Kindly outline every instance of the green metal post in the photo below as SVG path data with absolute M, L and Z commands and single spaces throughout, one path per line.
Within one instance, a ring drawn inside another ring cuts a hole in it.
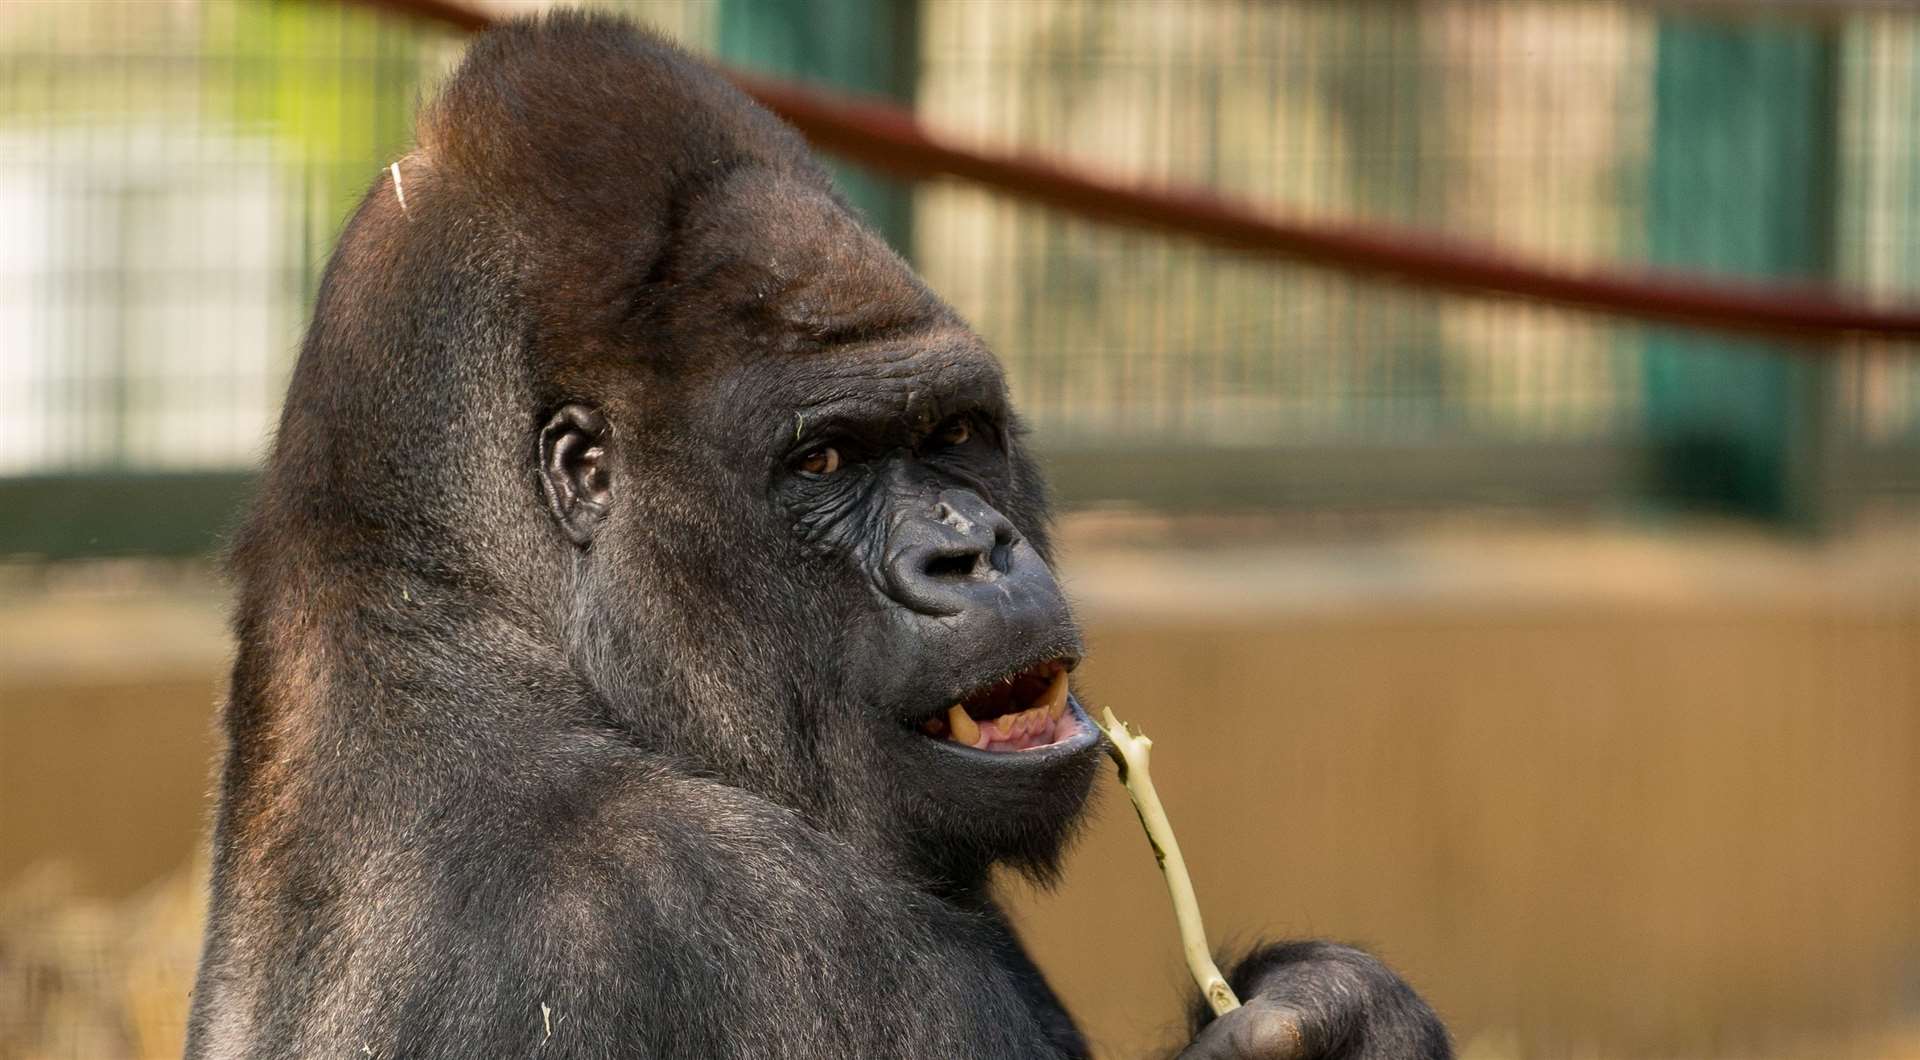
M 1352 147 L 1351 183 L 1354 200 L 1364 214 L 1414 224 L 1432 224 L 1444 219 L 1434 194 L 1439 183 L 1423 178 L 1421 161 L 1445 155 L 1443 81 L 1427 76 L 1424 10 L 1414 5 L 1397 3 L 1351 3 L 1326 7 L 1324 17 L 1337 20 L 1340 44 L 1325 57 L 1322 72 L 1328 110 Z M 1433 299 L 1405 299 L 1368 323 L 1374 337 L 1370 350 L 1345 350 L 1342 356 L 1367 358 L 1354 366 L 1369 390 L 1385 389 L 1386 405 L 1380 406 L 1378 393 L 1367 398 L 1363 415 L 1386 415 L 1384 426 L 1403 438 L 1419 438 L 1441 421 L 1463 417 L 1465 410 L 1450 387 L 1450 360 Z
M 722 57 L 749 69 L 818 83 L 855 93 L 880 96 L 911 107 L 918 80 L 918 0 L 722 0 L 719 10 L 719 47 Z M 882 179 L 859 170 L 831 164 L 836 186 L 902 254 L 911 258 L 913 218 L 911 189 L 899 183 Z
M 1735 25 L 1675 16 L 1661 19 L 1657 44 L 1650 222 L 1650 253 L 1659 264 L 1762 277 L 1822 281 L 1833 275 L 1836 148 L 1837 46 L 1835 31 L 1821 24 Z M 1808 529 L 1819 526 L 1825 514 L 1824 482 L 1831 430 L 1828 369 L 1811 359 L 1794 358 L 1785 345 L 1664 331 L 1652 335 L 1645 350 L 1646 415 L 1655 463 L 1655 494 L 1667 505 L 1734 512 Z

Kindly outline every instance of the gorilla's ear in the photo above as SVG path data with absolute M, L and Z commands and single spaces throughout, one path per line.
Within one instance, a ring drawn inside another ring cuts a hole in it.
M 612 491 L 609 472 L 606 467 L 604 439 L 609 425 L 598 410 L 572 403 L 556 411 L 541 432 L 539 450 L 542 486 L 550 511 L 568 537 L 579 547 L 587 547 L 607 514 Z

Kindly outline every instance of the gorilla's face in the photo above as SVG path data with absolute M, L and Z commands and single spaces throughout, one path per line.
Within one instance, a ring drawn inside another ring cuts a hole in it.
M 541 483 L 557 523 L 579 552 L 580 588 L 572 609 L 576 658 L 624 728 L 656 747 L 894 850 L 942 875 L 967 874 L 1003 858 L 1045 871 L 1085 797 L 1101 736 L 1069 689 L 1082 641 L 1050 565 L 1043 486 L 1022 445 L 1000 368 L 976 337 L 835 201 L 814 187 L 751 171 L 734 177 L 688 212 L 658 296 L 638 305 L 625 355 L 552 413 L 540 434 Z

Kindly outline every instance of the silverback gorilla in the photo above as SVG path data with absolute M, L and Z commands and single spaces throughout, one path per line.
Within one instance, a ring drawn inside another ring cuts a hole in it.
M 1101 738 L 1067 688 L 1082 642 L 1050 570 L 1046 501 L 995 359 L 836 195 L 798 136 L 699 62 L 618 20 L 570 13 L 485 34 L 418 124 L 419 145 L 372 189 L 347 227 L 326 273 L 259 495 L 232 552 L 240 592 L 209 922 L 191 1018 L 189 1057 L 486 1058 L 1085 1057 L 1087 1045 L 992 899 L 990 869 L 1050 875 L 1102 761 Z M 1360 950 L 1312 942 L 1259 947 L 1231 975 L 1248 1006 L 1198 1027 L 1188 1057 L 1437 1058 L 1450 1054 L 1444 1029 L 1401 979 Z

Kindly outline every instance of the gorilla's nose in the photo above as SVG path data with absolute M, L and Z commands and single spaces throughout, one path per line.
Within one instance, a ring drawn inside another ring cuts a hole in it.
M 1056 598 L 1059 592 L 1045 564 L 1006 518 L 970 490 L 946 490 L 925 513 L 906 517 L 894 529 L 883 574 L 886 590 L 895 601 L 918 613 L 936 616 L 955 615 L 974 608 L 1017 606 L 1037 593 Z

